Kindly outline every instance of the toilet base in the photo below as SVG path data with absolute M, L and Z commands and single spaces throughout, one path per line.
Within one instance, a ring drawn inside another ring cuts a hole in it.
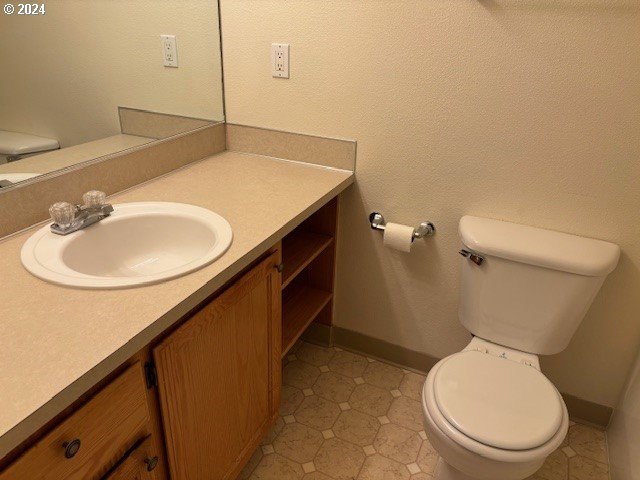
M 444 461 L 442 457 L 439 457 L 438 460 L 433 477 L 433 480 L 476 480 L 476 479 L 465 474 L 456 469 Z

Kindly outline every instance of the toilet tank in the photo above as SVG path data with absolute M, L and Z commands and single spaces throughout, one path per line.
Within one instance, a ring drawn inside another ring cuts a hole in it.
M 462 263 L 459 317 L 462 324 L 474 335 L 492 342 L 523 351 L 538 354 L 554 354 L 564 350 L 585 315 L 606 277 L 616 267 L 619 256 L 619 246 L 608 242 L 507 222 L 464 215 L 459 224 L 459 234 L 465 249 L 484 258 L 479 265 L 468 257 L 461 257 Z

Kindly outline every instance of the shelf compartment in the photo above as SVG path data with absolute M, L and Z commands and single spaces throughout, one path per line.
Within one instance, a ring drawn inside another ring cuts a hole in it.
M 333 243 L 333 237 L 301 230 L 295 230 L 283 239 L 282 247 L 284 268 L 282 275 L 282 288 L 287 287 L 292 280 L 323 251 Z
M 302 334 L 315 318 L 330 301 L 332 297 L 332 293 L 319 289 L 296 283 L 291 283 L 287 289 L 283 291 L 283 297 L 282 314 L 283 318 L 282 327 L 282 357 L 284 357 Z

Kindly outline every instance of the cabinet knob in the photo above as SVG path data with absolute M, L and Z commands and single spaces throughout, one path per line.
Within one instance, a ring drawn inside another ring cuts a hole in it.
M 157 465 L 159 460 L 157 456 L 153 456 L 144 460 L 144 462 L 147 466 L 147 471 L 151 471 L 155 469 Z
M 277 271 L 281 273 L 282 271 L 283 273 L 284 267 L 284 262 L 283 264 L 282 262 L 277 265 L 276 266 Z
M 74 457 L 80 449 L 81 443 L 80 439 L 75 439 L 69 442 L 66 442 L 62 445 L 65 449 L 65 458 L 70 459 Z

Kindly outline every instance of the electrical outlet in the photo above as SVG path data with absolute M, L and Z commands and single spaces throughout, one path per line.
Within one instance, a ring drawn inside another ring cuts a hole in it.
M 164 66 L 177 68 L 178 66 L 177 48 L 176 39 L 175 35 L 161 35 L 161 39 L 163 54 L 163 62 Z
M 279 78 L 289 78 L 289 52 L 290 48 L 289 44 L 281 44 L 273 43 L 271 46 L 271 55 L 272 77 Z

